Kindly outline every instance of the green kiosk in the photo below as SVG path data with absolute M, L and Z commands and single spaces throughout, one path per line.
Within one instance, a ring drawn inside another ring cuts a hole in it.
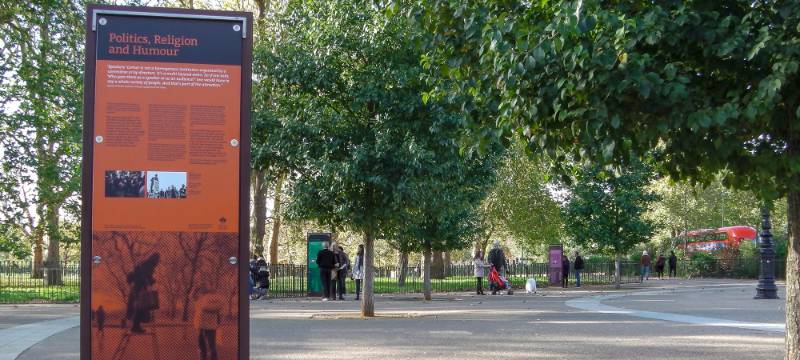
M 308 287 L 307 292 L 309 297 L 315 297 L 322 296 L 323 292 L 319 268 L 316 262 L 317 254 L 322 250 L 325 243 L 330 243 L 332 238 L 332 233 L 308 233 L 307 236 L 307 281 Z

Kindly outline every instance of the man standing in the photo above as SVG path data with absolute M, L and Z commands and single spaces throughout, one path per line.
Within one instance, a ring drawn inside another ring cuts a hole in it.
M 676 255 L 675 255 L 674 251 L 671 251 L 671 253 L 668 259 L 669 271 L 669 278 L 676 277 L 677 259 Z
M 568 278 L 570 271 L 570 262 L 567 256 L 566 255 L 562 255 L 562 287 L 567 289 L 568 285 Z
M 338 271 L 337 276 L 337 295 L 339 300 L 344 300 L 344 295 L 346 292 L 346 280 L 348 269 L 350 266 L 350 261 L 342 246 L 338 245 L 337 249 L 338 251 L 338 267 L 336 271 Z
M 329 250 L 329 244 L 324 242 L 323 248 L 317 255 L 316 262 L 320 271 L 320 277 L 323 288 L 323 296 L 322 301 L 328 301 L 331 297 L 331 272 L 335 266 L 335 256 L 333 252 Z
M 584 267 L 584 261 L 582 257 L 580 256 L 578 251 L 575 251 L 575 256 L 574 265 L 573 265 L 576 281 L 576 287 L 579 288 L 581 287 L 581 272 L 583 271 Z

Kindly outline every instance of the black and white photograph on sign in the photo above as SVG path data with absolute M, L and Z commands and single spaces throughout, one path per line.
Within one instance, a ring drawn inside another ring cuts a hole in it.
M 145 171 L 115 170 L 109 170 L 105 172 L 105 197 L 112 197 L 141 198 L 145 197 Z
M 187 172 L 147 171 L 147 190 L 148 198 L 155 199 L 181 199 L 186 198 L 187 190 Z

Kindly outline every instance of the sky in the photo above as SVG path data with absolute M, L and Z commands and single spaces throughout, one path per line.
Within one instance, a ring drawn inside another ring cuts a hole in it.
M 181 186 L 186 184 L 186 176 L 187 176 L 185 172 L 173 172 L 151 171 L 147 171 L 147 188 L 149 189 L 150 185 L 150 181 L 157 173 L 159 181 L 159 188 L 162 190 L 168 189 L 171 186 L 175 186 L 176 189 L 180 189 Z

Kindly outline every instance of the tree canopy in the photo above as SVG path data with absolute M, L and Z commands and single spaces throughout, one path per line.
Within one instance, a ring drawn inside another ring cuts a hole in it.
M 406 6 L 407 11 L 430 36 L 424 62 L 433 69 L 432 89 L 425 97 L 446 99 L 470 114 L 467 124 L 478 148 L 486 137 L 508 137 L 511 133 L 524 138 L 534 151 L 549 154 L 558 168 L 566 158 L 584 163 L 625 165 L 631 152 L 642 157 L 654 150 L 658 170 L 676 179 L 705 184 L 712 182 L 720 171 L 727 171 L 724 185 L 753 191 L 762 199 L 775 199 L 787 193 L 790 234 L 787 273 L 787 319 L 800 317 L 800 198 L 800 97 L 798 75 L 800 47 L 800 2 L 745 1 L 704 2 L 700 1 L 630 2 L 435 0 L 413 2 L 418 6 Z M 787 322 L 787 359 L 800 357 L 800 322 Z
M 0 176 L 0 222 L 11 231 L 32 240 L 34 267 L 34 276 L 40 277 L 43 258 L 43 246 L 46 238 L 48 247 L 47 260 L 55 268 L 60 262 L 59 243 L 63 236 L 62 213 L 72 215 L 66 219 L 77 223 L 79 205 L 82 107 L 83 27 L 83 3 L 79 1 L 35 1 L 31 2 L 13 2 L 0 5 L 0 115 L 0 153 L 2 157 Z M 60 276 L 50 276 L 47 281 L 60 282 Z
M 272 79 L 276 119 L 284 129 L 292 129 L 301 135 L 287 147 L 298 160 L 294 169 L 289 212 L 295 219 L 312 219 L 339 229 L 350 229 L 365 235 L 366 275 L 362 313 L 371 316 L 371 279 L 372 243 L 375 238 L 393 238 L 404 246 L 420 249 L 423 241 L 438 249 L 460 246 L 469 235 L 471 216 L 492 178 L 494 164 L 487 157 L 461 153 L 456 140 L 462 119 L 458 113 L 432 103 L 424 103 L 419 94 L 425 87 L 422 68 L 419 63 L 420 51 L 408 20 L 401 17 L 386 17 L 380 8 L 366 7 L 358 1 L 339 0 L 335 1 L 289 1 L 271 40 L 259 51 L 265 76 Z
M 660 3 L 640 2 L 605 3 L 560 1 L 429 1 L 410 11 L 431 34 L 426 63 L 438 70 L 431 96 L 446 98 L 462 106 L 470 116 L 470 128 L 482 129 L 477 136 L 493 136 L 516 133 L 528 140 L 535 151 L 600 163 L 624 163 L 631 150 L 640 155 L 657 148 L 659 165 L 673 178 L 709 183 L 718 170 L 727 169 L 735 175 L 725 178 L 726 184 L 757 191 L 764 197 L 774 197 L 798 183 L 792 180 L 800 171 L 796 149 L 800 130 L 795 127 L 800 110 L 797 98 L 798 4 L 742 1 L 709 3 L 672 1 Z
M 567 230 L 575 243 L 586 248 L 614 255 L 625 254 L 636 245 L 650 241 L 657 228 L 653 221 L 644 216 L 659 197 L 648 188 L 653 174 L 644 163 L 635 162 L 627 166 L 618 174 L 608 174 L 599 165 L 583 169 L 569 189 L 568 201 L 564 215 Z

